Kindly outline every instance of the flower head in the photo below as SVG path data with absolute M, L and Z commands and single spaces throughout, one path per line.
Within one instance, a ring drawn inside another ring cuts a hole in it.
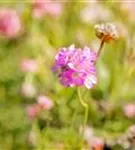
M 101 39 L 104 39 L 105 42 L 109 42 L 109 41 L 118 39 L 118 33 L 117 29 L 115 25 L 111 23 L 107 23 L 103 24 L 99 24 L 95 25 L 96 36 Z
M 3 9 L 0 10 L 0 35 L 10 38 L 12 38 L 18 35 L 19 32 L 21 28 L 21 24 L 19 16 L 18 16 L 16 11 L 15 10 L 3 8 Z
M 40 95 L 37 99 L 38 104 L 41 109 L 49 110 L 50 109 L 53 107 L 53 103 L 52 100 L 47 97 L 43 95 Z
M 75 48 L 74 44 L 69 47 L 67 48 L 61 48 L 55 58 L 55 63 L 56 63 L 54 67 L 55 71 L 57 71 L 59 74 L 59 79 L 61 83 L 62 84 L 66 86 L 79 86 L 84 85 L 89 89 L 93 87 L 97 82 L 96 73 L 96 69 L 94 64 L 97 58 L 97 57 L 96 53 L 91 50 L 90 48 L 86 47 L 82 49 L 80 48 Z

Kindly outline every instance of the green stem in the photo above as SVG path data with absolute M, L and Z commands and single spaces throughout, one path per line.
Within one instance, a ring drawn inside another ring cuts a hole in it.
M 88 117 L 88 104 L 84 102 L 81 96 L 80 89 L 79 88 L 77 89 L 79 100 L 83 107 L 85 107 L 84 121 L 83 124 L 83 129 L 82 133 L 84 134 L 84 130 L 87 123 Z
M 104 44 L 104 36 L 101 41 L 101 42 L 98 52 L 98 57 L 100 55 Z

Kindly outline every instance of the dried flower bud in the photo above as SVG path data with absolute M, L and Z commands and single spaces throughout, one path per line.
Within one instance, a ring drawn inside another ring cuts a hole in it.
M 107 23 L 103 24 L 98 24 L 94 26 L 96 27 L 94 27 L 96 32 L 96 36 L 101 39 L 102 39 L 106 42 L 109 42 L 110 40 L 114 40 L 118 39 L 118 33 L 117 29 L 115 25 L 110 23 Z

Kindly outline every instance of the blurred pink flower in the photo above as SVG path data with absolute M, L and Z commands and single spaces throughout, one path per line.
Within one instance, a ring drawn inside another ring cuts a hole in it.
M 36 72 L 37 70 L 37 64 L 35 60 L 29 59 L 25 59 L 21 62 L 21 66 L 20 66 L 22 71 L 25 72 Z
M 33 13 L 34 17 L 39 18 L 43 17 L 44 15 L 48 14 L 55 17 L 60 16 L 62 12 L 62 5 L 60 3 L 52 1 L 53 0 L 34 0 L 33 3 Z
M 8 8 L 2 8 L 0 11 L 0 35 L 10 38 L 12 38 L 18 35 L 19 32 L 21 28 L 21 24 L 20 19 L 16 11 Z
M 53 107 L 53 103 L 52 100 L 47 97 L 43 95 L 41 95 L 37 97 L 37 101 L 40 108 L 46 110 L 48 110 L 52 108 Z
M 90 127 L 86 126 L 84 129 L 84 138 L 88 144 L 90 148 L 90 149 L 95 150 L 103 150 L 105 142 L 103 138 L 98 137 L 94 136 L 94 132 L 92 127 Z M 82 132 L 82 128 L 80 128 L 81 133 Z
M 35 97 L 36 93 L 37 93 L 36 89 L 34 85 L 30 83 L 23 83 L 21 91 L 23 95 L 29 98 L 31 98 Z
M 132 118 L 135 117 L 135 104 L 128 104 L 124 106 L 124 113 L 128 118 Z
M 31 104 L 33 105 L 29 105 L 27 108 L 27 116 L 31 119 L 35 119 L 33 118 L 37 117 L 38 113 L 39 115 L 40 110 L 39 106 L 36 104 Z
M 103 150 L 104 146 L 104 142 L 105 143 L 103 139 L 99 137 L 93 137 L 90 142 L 90 147 L 94 150 Z

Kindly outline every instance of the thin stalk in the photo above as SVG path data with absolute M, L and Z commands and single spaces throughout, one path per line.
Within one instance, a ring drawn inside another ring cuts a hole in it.
M 104 41 L 104 37 L 103 37 L 100 44 L 98 52 L 98 58 L 100 55 L 105 42 Z

